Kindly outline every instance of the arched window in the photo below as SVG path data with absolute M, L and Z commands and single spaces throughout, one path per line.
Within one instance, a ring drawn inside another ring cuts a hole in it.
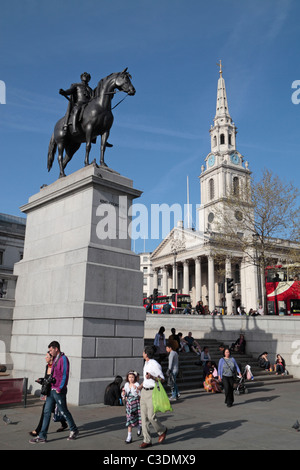
M 213 146 L 215 147 L 217 144 L 217 138 L 215 135 L 213 138 Z
M 214 180 L 211 178 L 209 181 L 209 198 L 210 200 L 214 199 L 215 194 L 214 185 Z
M 236 196 L 240 195 L 239 194 L 239 179 L 238 177 L 234 177 L 233 180 L 233 194 Z
M 224 134 L 221 134 L 220 137 L 220 142 L 221 146 L 223 144 L 225 144 L 225 138 Z

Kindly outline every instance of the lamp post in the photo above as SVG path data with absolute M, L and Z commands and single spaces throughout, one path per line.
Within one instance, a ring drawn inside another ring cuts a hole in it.
M 259 239 L 259 235 L 256 231 L 252 236 L 253 237 L 253 241 L 255 248 L 255 263 L 257 276 L 258 294 L 259 305 L 262 305 L 262 294 L 261 275 L 261 270 L 260 259 L 258 256 L 258 251 L 257 247 Z
M 177 252 L 175 248 L 174 250 L 173 248 L 172 253 L 174 257 L 173 272 L 173 289 L 177 290 L 177 281 L 176 276 L 177 278 L 176 262 Z

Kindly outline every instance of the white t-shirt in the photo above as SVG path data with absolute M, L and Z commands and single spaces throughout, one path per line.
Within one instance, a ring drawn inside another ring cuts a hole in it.
M 126 396 L 128 396 L 131 391 L 131 394 L 136 397 L 140 395 L 140 391 L 136 389 L 139 387 L 139 383 L 137 382 L 135 382 L 134 387 L 130 387 L 129 384 L 129 382 L 126 382 L 124 388 Z
M 155 386 L 155 381 L 152 379 L 148 379 L 146 378 L 146 374 L 148 373 L 155 377 L 156 377 L 160 376 L 163 380 L 165 378 L 164 377 L 161 366 L 160 365 L 156 360 L 152 359 L 149 360 L 144 363 L 143 376 L 143 387 L 146 388 L 151 388 Z

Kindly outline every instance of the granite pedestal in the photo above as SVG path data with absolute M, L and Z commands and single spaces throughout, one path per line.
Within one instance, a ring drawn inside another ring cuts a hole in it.
M 45 368 L 44 356 L 50 341 L 55 340 L 60 342 L 62 351 L 69 357 L 71 365 L 68 396 L 69 403 L 80 405 L 102 403 L 106 385 L 117 375 L 125 376 L 130 369 L 142 372 L 143 361 L 142 357 L 145 313 L 141 303 L 142 288 L 142 275 L 139 264 L 139 257 L 131 249 L 131 239 L 128 230 L 130 223 L 128 212 L 134 199 L 140 196 L 141 192 L 133 188 L 132 181 L 108 169 L 90 165 L 41 189 L 38 194 L 33 195 L 21 209 L 27 216 L 25 243 L 23 260 L 15 265 L 14 274 L 18 275 L 12 332 L 11 351 L 15 376 L 28 376 L 30 391 L 34 392 L 40 387 L 33 381 L 43 375 Z

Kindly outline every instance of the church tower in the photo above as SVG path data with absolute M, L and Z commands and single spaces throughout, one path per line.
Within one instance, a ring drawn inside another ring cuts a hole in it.
M 222 214 L 224 198 L 233 193 L 236 194 L 243 188 L 249 187 L 251 173 L 248 169 L 248 162 L 244 162 L 244 158 L 237 149 L 236 144 L 236 139 L 237 129 L 230 115 L 229 110 L 224 77 L 223 76 L 222 64 L 220 59 L 219 67 L 220 67 L 217 91 L 216 112 L 210 131 L 211 143 L 211 150 L 205 159 L 205 165 L 201 166 L 200 184 L 201 204 L 198 210 L 199 224 L 199 230 L 203 232 L 212 232 L 217 230 L 216 225 L 217 219 Z M 238 227 L 239 214 L 237 210 L 235 216 Z

